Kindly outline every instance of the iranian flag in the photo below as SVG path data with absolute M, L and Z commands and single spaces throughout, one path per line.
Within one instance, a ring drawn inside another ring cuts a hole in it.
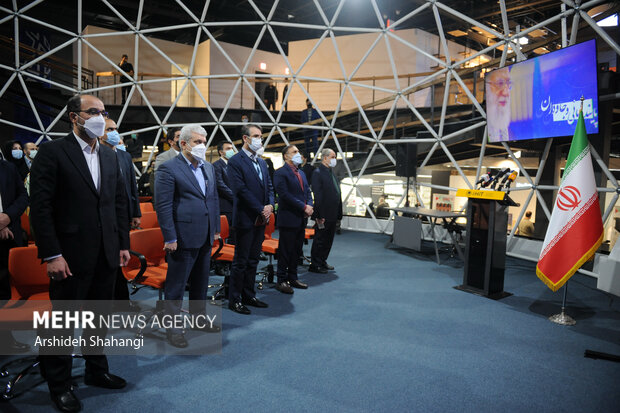
M 536 270 L 537 275 L 551 290 L 556 291 L 564 285 L 568 280 L 586 261 L 590 259 L 601 244 L 603 239 L 603 226 L 593 169 L 590 149 L 587 137 L 583 115 L 580 111 L 576 129 L 569 152 L 566 165 Z

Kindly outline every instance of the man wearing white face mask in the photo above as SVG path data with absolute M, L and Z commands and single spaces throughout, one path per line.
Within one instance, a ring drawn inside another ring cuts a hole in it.
M 334 151 L 330 149 L 323 149 L 321 152 L 321 163 L 315 170 L 312 177 L 312 187 L 315 203 L 313 216 L 316 222 L 315 234 L 311 251 L 311 264 L 308 271 L 319 273 L 326 273 L 334 268 L 327 263 L 327 259 L 331 249 L 336 229 L 337 222 L 342 218 L 342 203 L 340 186 L 332 171 L 337 164 L 336 155 Z
M 164 291 L 166 313 L 172 316 L 179 316 L 185 287 L 190 279 L 189 302 L 189 309 L 192 314 L 204 316 L 210 265 L 211 249 L 214 239 L 219 238 L 220 226 L 220 215 L 218 194 L 213 166 L 205 161 L 206 145 L 206 130 L 199 125 L 185 125 L 181 130 L 179 140 L 181 152 L 178 156 L 161 164 L 156 177 L 156 212 L 165 243 L 164 249 L 167 253 L 168 269 Z M 173 346 L 182 348 L 188 345 L 181 329 L 170 327 L 167 331 L 168 342 Z M 202 328 L 195 327 L 206 332 L 217 332 L 221 330 L 219 326 L 207 324 Z
M 76 95 L 67 101 L 67 112 L 73 130 L 65 137 L 42 144 L 32 165 L 30 176 L 31 206 L 30 219 L 38 250 L 38 257 L 47 262 L 47 272 L 50 279 L 49 294 L 53 303 L 57 300 L 112 300 L 117 270 L 129 262 L 129 221 L 125 188 L 114 151 L 98 144 L 98 137 L 104 135 L 106 111 L 102 101 L 93 95 Z M 42 376 L 47 380 L 52 400 L 61 411 L 79 412 L 81 404 L 73 392 L 71 346 L 55 346 L 56 355 L 47 354 L 44 348 L 40 347 L 40 364 Z M 84 380 L 85 384 L 112 389 L 125 388 L 126 380 L 109 373 L 107 360 L 102 348 L 91 347 L 82 348 L 86 364 Z M 91 338 L 100 338 L 106 332 L 85 330 L 82 335 L 85 343 L 89 343 Z M 67 330 L 55 331 L 56 335 Z
M 278 263 L 277 268 L 277 281 L 276 290 L 286 294 L 293 294 L 293 288 L 306 289 L 308 285 L 298 280 L 297 268 L 299 256 L 305 236 L 305 229 L 308 217 L 313 215 L 313 203 L 310 188 L 304 172 L 299 168 L 302 163 L 302 157 L 296 145 L 288 145 L 283 149 L 282 154 L 285 164 L 274 173 L 274 187 L 279 197 L 277 219 L 277 224 L 279 231 Z
M 257 124 L 245 124 L 241 131 L 244 144 L 241 151 L 228 160 L 228 174 L 233 194 L 233 224 L 236 234 L 236 245 L 230 278 L 229 295 L 229 309 L 241 314 L 251 314 L 246 305 L 263 308 L 269 306 L 257 298 L 254 287 L 257 267 L 264 237 L 265 226 L 272 217 L 274 201 L 273 189 L 266 162 L 260 157 L 264 151 L 262 144 L 262 129 Z

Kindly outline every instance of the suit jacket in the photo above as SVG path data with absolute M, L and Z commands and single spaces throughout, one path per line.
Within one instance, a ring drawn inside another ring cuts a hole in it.
M 13 233 L 15 241 L 18 246 L 22 244 L 21 216 L 28 205 L 29 200 L 23 182 L 15 165 L 5 160 L 0 160 L 0 194 L 2 202 L 2 211 L 9 216 L 10 222 L 8 226 L 10 231 Z
M 166 243 L 176 240 L 180 249 L 195 249 L 203 247 L 207 241 L 212 246 L 215 233 L 220 231 L 220 218 L 219 203 L 213 166 L 206 162 L 201 168 L 206 176 L 206 194 L 203 193 L 190 166 L 182 154 L 162 164 L 159 168 L 156 178 L 156 210 L 159 223 Z
M 298 179 L 289 165 L 285 163 L 282 167 L 275 171 L 274 178 L 274 186 L 279 198 L 277 216 L 277 223 L 278 227 L 292 227 L 297 228 L 301 226 L 305 226 L 307 219 L 304 215 L 304 209 L 306 205 L 313 205 L 311 192 L 304 172 L 300 168 L 299 171 L 303 184 L 303 190 L 301 187 Z
M 270 179 L 267 165 L 265 161 L 259 157 L 257 160 L 264 179 L 261 181 L 252 161 L 245 151 L 241 150 L 230 159 L 228 163 L 228 174 L 233 194 L 233 227 L 238 228 L 248 228 L 253 227 L 257 219 L 261 214 L 265 205 L 274 205 L 274 197 L 272 184 Z
M 220 213 L 232 213 L 233 209 L 233 194 L 230 188 L 230 182 L 227 170 L 228 166 L 226 162 L 220 158 L 220 159 L 213 163 L 213 165 L 217 182 L 218 193 L 220 204 Z
M 150 176 L 149 181 L 151 192 L 154 198 L 155 196 L 155 187 L 156 173 L 160 165 L 169 160 L 175 158 L 178 154 L 172 147 L 170 149 L 158 155 L 155 160 L 153 167 L 153 171 Z
M 110 268 L 119 267 L 119 251 L 129 249 L 129 218 L 127 214 L 127 199 L 124 183 L 119 170 L 117 157 L 112 149 L 99 144 L 100 190 L 97 191 L 82 151 L 75 135 L 71 132 L 63 138 L 42 144 L 31 169 L 30 178 L 31 209 L 30 214 L 32 229 L 35 234 L 39 257 L 43 259 L 61 254 L 67 262 L 71 272 L 92 271 L 102 250 Z
M 128 214 L 129 218 L 140 217 L 142 216 L 140 207 L 137 184 L 134 168 L 131 155 L 125 151 L 117 150 L 116 152 L 128 199 Z
M 178 156 L 178 153 L 172 148 L 170 148 L 170 149 L 157 156 L 155 160 L 154 167 L 154 172 L 156 172 L 163 163 Z
M 324 218 L 330 222 L 336 221 L 342 219 L 342 200 L 339 191 L 334 183 L 334 178 L 330 169 L 321 163 L 315 170 L 312 176 L 312 189 L 314 196 L 314 200 L 315 204 L 313 218 Z

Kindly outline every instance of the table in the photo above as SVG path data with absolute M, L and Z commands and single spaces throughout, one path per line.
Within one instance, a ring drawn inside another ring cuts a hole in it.
M 431 225 L 431 232 L 434 244 L 437 262 L 439 265 L 440 263 L 438 248 L 434 230 L 438 220 L 442 219 L 442 226 L 446 229 L 454 244 L 456 250 L 460 258 L 465 261 L 463 253 L 453 233 L 459 228 L 456 223 L 456 219 L 466 217 L 466 213 L 446 211 L 440 211 L 426 208 L 408 207 L 401 207 L 399 208 L 388 208 L 396 212 L 401 212 L 410 216 L 420 218 L 427 218 Z M 398 231 L 396 225 L 394 228 L 394 232 Z

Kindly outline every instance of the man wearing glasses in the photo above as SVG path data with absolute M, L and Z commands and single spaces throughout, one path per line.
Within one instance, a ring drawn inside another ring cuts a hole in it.
M 487 75 L 486 88 L 488 134 L 490 142 L 497 142 L 509 140 L 511 116 L 511 101 L 510 96 L 512 85 L 509 69 L 510 68 L 506 67 L 495 70 Z
M 102 101 L 92 95 L 77 95 L 68 100 L 67 113 L 73 130 L 64 137 L 41 145 L 31 171 L 31 224 L 36 236 L 39 257 L 47 263 L 47 272 L 50 279 L 49 294 L 51 300 L 112 300 L 117 269 L 129 261 L 129 220 L 125 188 L 114 150 L 98 144 L 98 137 L 104 135 L 106 111 Z M 81 410 L 81 404 L 73 392 L 71 373 L 73 347 L 60 347 L 62 355 L 50 355 L 41 350 L 40 363 L 42 376 L 47 380 L 52 400 L 61 411 L 74 412 Z M 109 373 L 107 359 L 100 348 L 82 349 L 86 363 L 84 380 L 85 384 L 111 389 L 125 388 L 126 380 Z M 89 342 L 88 334 L 85 330 L 82 335 Z M 99 330 L 94 335 L 103 335 L 104 331 Z M 55 354 L 60 352 L 56 346 Z
M 251 314 L 250 310 L 246 306 L 264 308 L 268 305 L 256 298 L 254 286 L 257 267 L 264 237 L 265 226 L 273 217 L 274 194 L 267 164 L 261 157 L 264 150 L 262 143 L 262 131 L 259 125 L 252 124 L 244 124 L 241 130 L 243 142 L 243 148 L 228 160 L 228 172 L 230 187 L 233 193 L 233 225 L 236 236 L 236 244 L 230 277 L 229 296 L 229 309 L 241 314 Z

